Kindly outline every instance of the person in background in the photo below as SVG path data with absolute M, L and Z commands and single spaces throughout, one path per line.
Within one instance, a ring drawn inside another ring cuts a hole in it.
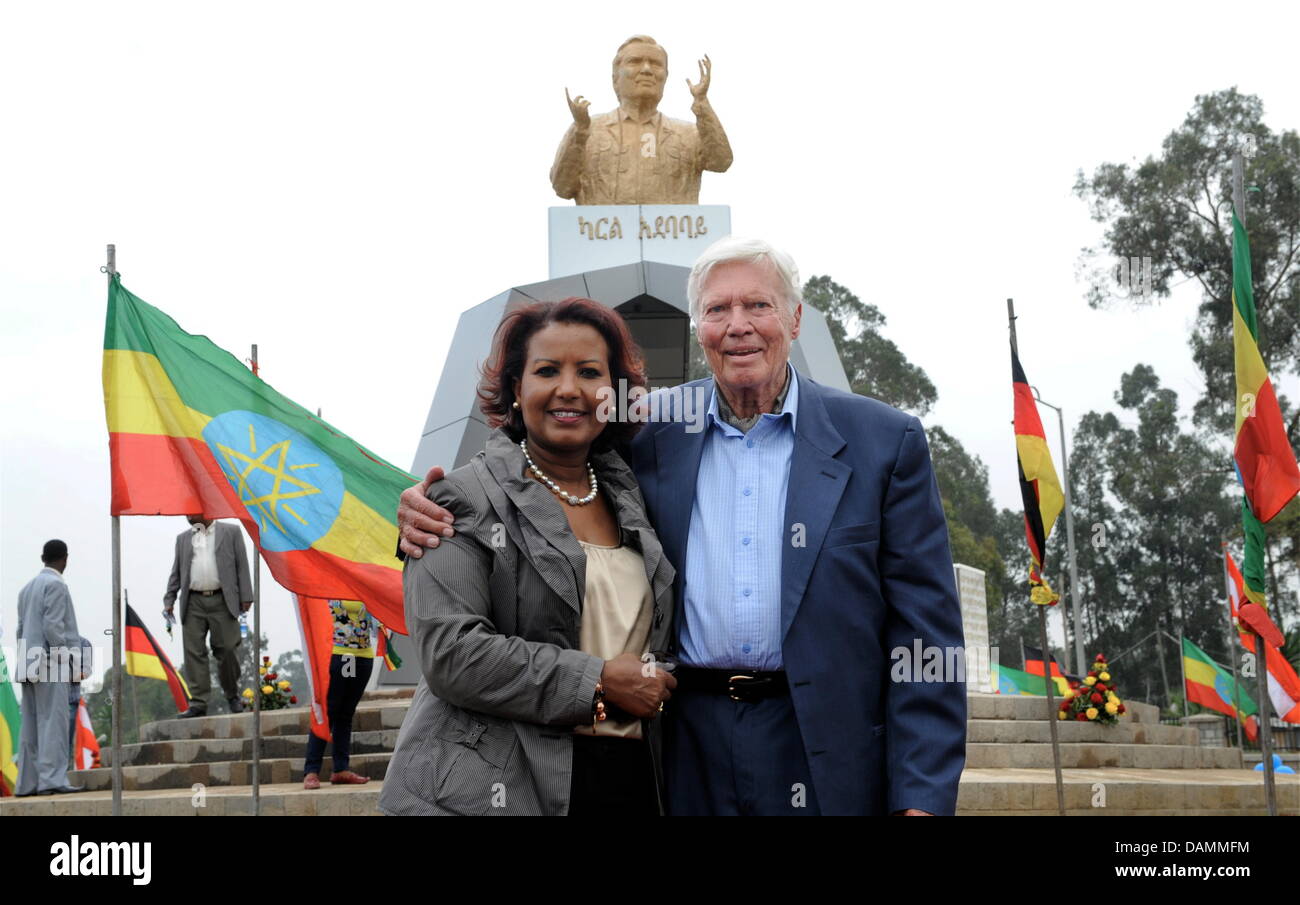
M 253 595 L 247 556 L 240 528 L 194 515 L 187 517 L 192 527 L 177 536 L 172 568 L 163 606 L 169 615 L 179 596 L 185 656 L 184 671 L 191 698 L 191 705 L 180 718 L 205 717 L 211 681 L 208 664 L 208 641 L 218 666 L 218 674 L 232 714 L 244 710 L 238 693 L 239 667 L 237 649 L 241 641 L 239 614 L 251 608 Z
M 333 622 L 333 648 L 330 662 L 327 710 L 333 746 L 331 784 L 365 784 L 370 779 L 350 771 L 350 747 L 353 717 L 371 676 L 375 654 L 373 639 L 376 624 L 360 601 L 329 600 Z M 309 732 L 304 770 L 304 788 L 310 790 L 319 789 L 326 740 Z
M 70 785 L 67 775 L 71 747 L 67 729 L 67 701 L 72 678 L 79 679 L 80 664 L 74 662 L 81 641 L 70 593 L 63 577 L 68 558 L 68 549 L 63 541 L 55 539 L 45 543 L 42 553 L 43 570 L 19 591 L 17 638 L 20 653 L 17 666 L 21 688 L 20 766 L 16 797 L 82 792 L 85 787 Z M 75 678 L 69 668 L 79 670 Z

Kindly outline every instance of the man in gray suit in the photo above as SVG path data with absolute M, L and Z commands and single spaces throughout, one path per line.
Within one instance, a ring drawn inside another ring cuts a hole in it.
M 188 516 L 192 528 L 177 536 L 173 564 L 163 605 L 170 614 L 179 595 L 185 655 L 184 671 L 191 697 L 190 708 L 179 716 L 186 718 L 206 715 L 211 683 L 207 655 L 207 638 L 217 663 L 220 681 L 232 713 L 242 712 L 243 707 L 238 691 L 239 665 L 236 652 L 241 640 L 238 616 L 252 605 L 252 590 L 247 556 L 239 528 L 197 516 Z
M 19 797 L 84 791 L 83 787 L 70 785 L 67 775 L 70 752 L 68 730 L 68 700 L 70 684 L 83 678 L 80 661 L 81 640 L 69 591 L 63 577 L 68 555 L 66 543 L 56 539 L 45 543 L 41 558 L 46 567 L 20 591 L 18 606 L 18 670 L 22 693 L 22 714 L 20 770 L 16 793 Z

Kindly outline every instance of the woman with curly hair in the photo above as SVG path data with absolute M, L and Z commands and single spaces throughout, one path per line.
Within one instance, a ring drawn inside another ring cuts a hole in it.
M 641 357 L 620 315 L 593 300 L 574 298 L 528 305 L 508 313 L 498 328 L 479 391 L 481 409 L 493 430 L 482 452 L 429 488 L 428 497 L 455 515 L 456 533 L 419 559 L 407 562 L 404 577 L 406 622 L 423 673 L 391 759 L 379 805 L 388 814 L 510 814 L 634 816 L 662 814 L 657 716 L 676 683 L 649 652 L 665 649 L 671 624 L 674 570 L 662 552 L 631 470 L 615 449 L 627 443 L 638 425 L 610 417 L 622 409 L 612 395 L 645 384 Z

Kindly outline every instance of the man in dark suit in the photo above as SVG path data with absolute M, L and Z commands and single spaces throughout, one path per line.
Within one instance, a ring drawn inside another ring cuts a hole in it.
M 671 814 L 953 814 L 965 756 L 964 638 L 944 515 L 923 431 L 917 419 L 872 399 L 824 387 L 796 373 L 787 359 L 802 316 L 798 272 L 790 258 L 763 242 L 728 237 L 708 249 L 693 268 L 688 286 L 693 322 L 714 376 L 669 392 L 696 393 L 708 412 L 703 421 L 682 419 L 697 406 L 650 405 L 658 413 L 633 442 L 632 463 L 663 549 L 678 571 L 677 686 L 666 714 L 664 765 Z M 448 514 L 427 504 L 419 487 L 404 492 L 399 513 L 404 552 L 415 555 L 450 529 Z
M 190 708 L 179 716 L 186 718 L 206 715 L 210 683 L 207 646 L 209 637 L 220 681 L 232 713 L 242 712 L 243 707 L 238 690 L 239 670 L 237 651 L 241 638 L 238 616 L 252 605 L 252 590 L 247 555 L 239 528 L 197 516 L 188 516 L 191 528 L 177 536 L 173 564 L 163 605 L 170 615 L 179 596 L 185 655 L 184 671 L 191 697 Z

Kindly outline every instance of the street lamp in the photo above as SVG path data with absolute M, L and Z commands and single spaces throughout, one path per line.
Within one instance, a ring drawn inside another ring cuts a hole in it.
M 1076 554 L 1068 462 L 1068 456 L 1063 409 L 1043 400 L 1037 388 L 1031 386 L 1037 402 L 1054 410 L 1058 413 L 1062 459 L 1062 480 L 1064 496 L 1070 576 L 1070 594 L 1073 613 L 1076 661 L 1076 668 L 1081 676 L 1086 671 L 1087 665 L 1084 658 L 1084 650 L 1082 636 L 1082 623 L 1078 582 L 1077 558 Z

